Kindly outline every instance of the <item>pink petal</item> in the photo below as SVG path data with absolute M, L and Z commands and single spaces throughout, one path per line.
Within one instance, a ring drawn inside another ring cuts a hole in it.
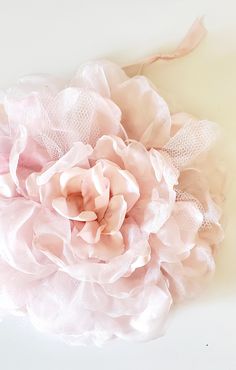
M 62 193 L 65 197 L 73 193 L 77 193 L 81 192 L 81 186 L 82 180 L 87 172 L 88 170 L 83 168 L 75 167 L 65 170 L 60 176 L 60 181 L 61 191 Z
M 109 204 L 104 216 L 102 223 L 105 227 L 103 231 L 103 233 L 107 234 L 111 234 L 115 233 L 119 231 L 124 221 L 126 214 L 127 208 L 127 204 L 122 195 L 116 195 L 112 197 L 111 198 Z
M 90 62 L 83 65 L 79 68 L 74 79 L 71 81 L 72 86 L 76 86 L 96 91 L 96 92 L 105 97 L 110 98 L 111 96 L 111 91 L 119 84 L 127 80 L 128 78 L 121 67 L 107 60 L 98 60 L 96 61 Z
M 48 257 L 52 262 L 58 266 L 61 266 L 65 263 L 70 263 L 73 261 L 73 257 L 69 247 L 71 238 L 71 228 L 70 221 L 61 217 L 61 216 L 56 213 L 45 210 L 41 210 L 38 216 L 38 222 L 34 224 L 33 228 L 34 234 L 33 245 L 36 249 L 41 251 L 44 255 Z
M 29 190 L 32 191 L 32 195 L 36 193 L 36 192 L 38 188 L 40 198 L 40 202 L 46 207 L 50 209 L 52 209 L 52 205 L 53 199 L 58 198 L 62 196 L 60 184 L 60 174 L 57 173 L 53 175 L 53 176 L 50 180 L 50 181 L 40 186 L 38 184 L 38 179 L 39 179 L 41 175 L 37 175 L 36 174 L 35 179 L 33 175 L 29 178 L 27 178 L 27 185 L 30 187 Z
M 5 173 L 7 174 L 0 175 L 0 195 L 5 197 L 9 198 L 13 197 L 17 195 L 16 190 L 16 186 L 11 177 L 10 173 Z
M 160 261 L 165 262 L 177 262 L 184 259 L 194 247 L 197 241 L 199 229 L 201 228 L 203 218 L 201 213 L 194 203 L 185 201 L 187 202 L 176 202 L 171 216 L 160 229 L 156 235 L 151 236 L 150 241 L 153 248 L 157 250 Z
M 91 256 L 91 257 L 99 259 L 103 261 L 109 262 L 111 259 L 116 257 L 120 255 L 124 252 L 124 244 L 122 235 L 119 231 L 115 233 L 107 235 L 102 234 L 98 243 L 94 245 L 93 246 L 93 252 Z
M 71 220 L 80 221 L 93 221 L 97 219 L 97 216 L 95 212 L 91 211 L 83 211 L 83 202 L 81 198 L 79 196 L 75 195 L 74 197 L 67 198 L 61 197 L 53 199 L 52 203 L 52 207 L 62 216 Z
M 3 173 L 9 172 L 9 157 L 12 146 L 13 145 L 12 138 L 11 138 L 7 136 L 0 136 L 0 174 L 5 174 Z
M 94 90 L 102 95 L 112 99 L 119 107 L 122 113 L 122 123 L 130 139 L 140 140 L 149 147 L 162 146 L 169 139 L 170 131 L 170 115 L 168 107 L 166 103 L 155 90 L 144 76 L 140 76 L 129 79 L 122 69 L 118 66 L 112 63 L 105 61 L 97 61 L 85 65 L 79 69 L 75 79 L 72 84 Z
M 124 164 L 122 158 L 122 150 L 126 150 L 126 146 L 124 142 L 120 138 L 105 135 L 98 139 L 92 155 L 92 159 L 96 161 L 101 159 L 108 160 L 114 163 L 120 167 L 120 168 L 124 168 Z
M 0 282 L 1 280 L 0 289 L 0 316 L 1 318 L 6 315 L 13 314 L 17 315 L 21 315 L 26 313 L 26 308 L 29 296 L 31 291 L 37 287 L 37 277 L 31 274 L 26 274 L 19 271 L 11 267 L 0 258 Z
M 106 283 L 112 283 L 124 276 L 128 276 L 138 268 L 146 265 L 150 260 L 150 247 L 148 242 L 144 235 L 140 231 L 130 217 L 123 225 L 121 232 L 123 236 L 125 248 L 125 252 L 122 254 L 112 259 L 107 263 L 103 264 L 94 262 L 93 264 L 88 261 L 82 261 L 78 264 L 68 266 L 64 266 L 62 270 L 71 276 L 82 281 L 97 282 L 101 284 Z M 91 236 L 91 227 L 94 227 L 94 237 L 86 240 L 89 244 L 94 241 L 98 242 L 101 231 L 98 224 L 92 226 L 90 225 L 97 222 L 95 221 L 86 223 L 85 227 L 89 229 L 86 236 Z M 80 232 L 78 236 L 81 236 Z
M 56 173 L 60 173 L 68 170 L 68 168 L 71 168 L 77 165 L 83 168 L 87 168 L 88 166 L 88 157 L 92 152 L 92 147 L 89 145 L 85 145 L 80 142 L 76 142 L 72 147 L 67 153 L 43 172 L 43 173 L 38 176 L 37 182 L 38 186 L 40 186 L 46 184 Z
M 95 243 L 89 243 L 85 242 L 82 238 L 74 234 L 72 240 L 72 244 L 73 250 L 77 258 L 85 260 L 88 259 L 93 259 L 100 260 L 104 262 L 109 262 L 111 259 L 120 255 L 124 252 L 124 244 L 122 234 L 118 232 L 111 235 L 107 235 L 101 234 L 99 240 Z
M 139 186 L 136 180 L 132 174 L 126 170 L 122 170 L 109 163 L 108 161 L 103 161 L 103 172 L 105 176 L 109 179 L 110 183 L 110 190 L 113 196 L 115 195 L 122 194 L 127 204 L 127 213 L 131 209 L 139 198 L 140 194 L 139 190 Z
M 2 259 L 15 269 L 24 273 L 36 275 L 38 279 L 48 275 L 56 270 L 56 266 L 48 263 L 48 259 L 43 258 L 42 254 L 38 255 L 32 250 L 33 228 L 35 222 L 40 222 L 39 216 L 40 206 L 36 203 L 30 200 L 26 200 L 21 197 L 10 200 L 1 200 L 0 205 L 0 221 L 1 227 L 0 238 L 1 250 L 0 254 Z
M 122 122 L 127 134 L 130 139 L 140 140 L 143 144 L 149 148 L 152 147 L 159 147 L 164 145 L 168 140 L 170 136 L 171 119 L 167 103 L 163 99 L 145 77 L 141 76 L 137 76 L 130 79 L 117 86 L 112 95 L 112 98 L 116 104 L 120 107 L 122 114 Z
M 83 179 L 82 186 L 81 184 L 81 189 L 84 205 L 85 210 L 91 210 L 96 211 L 99 220 L 101 220 L 103 217 L 108 205 L 110 190 L 109 182 L 105 176 L 104 176 L 102 167 L 100 163 L 98 163 L 88 171 Z
M 101 233 L 104 228 L 104 227 L 102 224 L 101 227 L 97 221 L 89 221 L 91 222 L 86 222 L 82 229 L 79 231 L 78 236 L 79 236 L 85 241 L 88 243 L 96 243 L 99 241 L 101 234 Z
M 22 154 L 26 147 L 27 143 L 27 131 L 25 127 L 21 125 L 20 127 L 19 125 L 19 130 L 11 150 L 9 160 L 9 165 L 10 173 L 15 184 L 19 187 L 19 180 L 17 175 L 17 171 L 19 159 L 21 154 Z

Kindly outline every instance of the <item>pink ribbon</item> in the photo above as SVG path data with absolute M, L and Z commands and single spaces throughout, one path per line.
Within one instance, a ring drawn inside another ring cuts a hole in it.
M 203 18 L 197 18 L 194 22 L 186 35 L 182 41 L 179 45 L 173 52 L 165 54 L 160 53 L 146 58 L 136 63 L 125 66 L 123 68 L 127 75 L 131 77 L 135 75 L 141 74 L 144 66 L 147 66 L 159 60 L 170 60 L 182 57 L 188 54 L 194 50 L 200 43 L 206 35 L 207 32 L 203 22 Z

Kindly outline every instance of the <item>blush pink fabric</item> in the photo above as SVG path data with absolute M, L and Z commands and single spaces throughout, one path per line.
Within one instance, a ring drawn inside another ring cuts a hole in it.
M 169 312 L 175 302 L 193 296 L 202 284 L 215 270 L 214 254 L 223 236 L 220 221 L 221 187 L 213 187 L 213 177 L 209 178 L 207 153 L 218 134 L 216 125 L 205 120 L 200 121 L 184 113 L 172 114 L 167 104 L 145 77 L 139 76 L 129 78 L 119 66 L 107 61 L 98 61 L 82 65 L 68 87 L 63 87 L 62 83 L 47 76 L 35 76 L 22 79 L 17 86 L 7 91 L 1 100 L 0 127 L 0 314 L 27 314 L 36 327 L 43 331 L 55 334 L 72 344 L 102 344 L 110 339 L 147 340 L 160 336 L 163 332 Z

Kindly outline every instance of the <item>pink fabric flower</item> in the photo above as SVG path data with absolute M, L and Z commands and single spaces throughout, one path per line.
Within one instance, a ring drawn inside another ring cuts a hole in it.
M 214 272 L 214 252 L 222 237 L 219 208 L 215 201 L 219 198 L 219 189 L 214 192 L 207 174 L 206 153 L 215 137 L 216 125 L 207 121 L 199 121 L 183 113 L 172 115 L 167 104 L 144 76 L 128 77 L 121 68 L 107 61 L 99 61 L 82 66 L 68 88 L 63 88 L 59 82 L 43 76 L 25 78 L 13 89 L 7 91 L 1 102 L 0 147 L 0 313 L 28 314 L 32 322 L 41 330 L 59 335 L 69 343 L 78 344 L 94 343 L 99 345 L 110 339 L 118 337 L 129 340 L 147 340 L 161 335 L 170 309 L 174 302 L 193 295 L 206 277 Z

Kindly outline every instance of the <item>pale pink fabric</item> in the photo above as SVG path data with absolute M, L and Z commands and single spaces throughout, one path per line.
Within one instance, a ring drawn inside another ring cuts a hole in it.
M 185 37 L 174 51 L 170 53 L 159 53 L 144 59 L 137 63 L 133 63 L 124 67 L 125 72 L 130 76 L 133 76 L 140 73 L 144 67 L 153 63 L 159 60 L 170 60 L 182 57 L 194 50 L 202 40 L 203 40 L 207 33 L 207 31 L 204 25 L 204 21 L 203 17 L 196 19 L 189 30 Z
M 120 67 L 107 61 L 98 61 L 83 65 L 69 85 L 64 89 L 61 83 L 45 76 L 29 77 L 21 80 L 17 87 L 7 91 L 1 102 L 0 143 L 0 313 L 27 314 L 39 330 L 57 334 L 69 343 L 76 344 L 94 343 L 99 345 L 112 338 L 122 338 L 128 340 L 148 340 L 161 335 L 171 306 L 177 301 L 193 296 L 205 279 L 213 273 L 215 267 L 214 256 L 216 248 L 222 239 L 219 204 L 222 187 L 214 188 L 209 178 L 206 153 L 217 136 L 217 126 L 205 120 L 199 121 L 185 113 L 171 114 L 167 104 L 144 76 L 128 77 Z

